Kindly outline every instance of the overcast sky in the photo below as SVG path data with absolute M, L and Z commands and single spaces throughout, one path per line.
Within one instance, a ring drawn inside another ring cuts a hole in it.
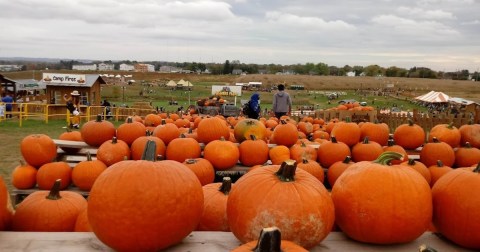
M 0 57 L 36 57 L 105 60 L 169 61 L 184 62 L 222 63 L 226 60 L 238 60 L 243 63 L 270 64 L 325 63 L 332 66 L 356 65 L 365 66 L 377 64 L 383 67 L 396 66 L 406 68 L 422 66 L 439 71 L 454 71 L 464 69 L 480 71 L 480 0 L 323 0 L 222 0 L 175 0 L 0 0 Z

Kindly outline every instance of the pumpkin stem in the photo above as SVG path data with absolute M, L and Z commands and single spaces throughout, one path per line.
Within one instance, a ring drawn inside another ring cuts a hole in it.
M 282 181 L 285 182 L 289 182 L 294 181 L 294 177 L 297 166 L 297 164 L 295 160 L 286 160 L 281 164 L 279 169 L 276 173 L 277 177 Z
M 472 148 L 471 144 L 469 142 L 465 142 L 464 147 L 465 148 Z
M 251 134 L 250 137 L 251 140 L 256 141 L 257 139 L 255 135 Z
M 444 165 L 442 161 L 441 160 L 437 160 L 437 166 L 440 167 L 444 167 Z
M 409 126 L 413 126 L 414 124 L 413 120 L 409 119 L 408 120 L 408 124 Z
M 117 143 L 117 139 L 118 138 L 114 137 L 112 139 L 112 144 L 116 144 Z
M 480 161 L 478 164 L 473 171 L 473 172 L 478 173 L 480 173 Z
M 262 229 L 256 247 L 252 250 L 255 252 L 280 252 L 281 250 L 281 235 L 280 230 L 276 227 L 271 227 L 269 228 L 264 228 Z
M 351 162 L 351 156 L 346 156 L 344 160 L 343 159 L 343 163 L 347 164 Z
M 437 137 L 433 137 L 432 142 L 435 143 L 439 143 L 440 142 Z
M 450 122 L 447 126 L 448 129 L 453 129 L 454 127 L 453 122 L 454 121 Z
M 333 143 L 338 143 L 336 138 L 333 134 L 331 137 L 330 135 L 330 141 Z
M 345 116 L 345 122 L 347 123 L 351 123 L 351 119 L 348 115 L 346 118 Z
M 92 161 L 92 157 L 90 152 L 88 150 L 86 153 L 87 161 Z
M 133 123 L 133 119 L 130 115 L 129 117 L 127 117 L 126 123 Z
M 96 118 L 96 122 L 102 122 L 102 119 L 103 115 L 99 114 L 98 114 Z
M 365 136 L 363 142 L 363 144 L 369 144 L 369 137 L 367 136 Z
M 224 195 L 228 195 L 231 189 L 232 182 L 230 177 L 223 177 L 222 183 L 220 187 L 219 186 L 219 191 L 223 193 Z
M 61 197 L 59 192 L 60 192 L 61 179 L 56 179 L 49 193 L 46 197 L 46 199 L 55 200 L 61 199 L 63 197 Z
M 372 162 L 384 165 L 389 165 L 392 160 L 398 160 L 402 161 L 403 159 L 403 154 L 398 152 L 388 151 L 384 152 L 375 160 L 373 161 Z
M 408 165 L 412 166 L 416 164 L 416 163 L 415 159 L 411 158 L 408 160 Z
M 150 140 L 149 139 L 146 143 L 144 151 L 142 155 L 142 160 L 153 161 L 157 160 L 156 159 L 156 144 L 154 141 Z

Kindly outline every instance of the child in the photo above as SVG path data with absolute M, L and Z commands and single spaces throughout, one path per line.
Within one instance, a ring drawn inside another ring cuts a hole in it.
M 68 97 L 66 93 L 63 98 L 66 102 L 66 106 L 69 111 L 71 115 L 73 115 L 70 121 L 70 126 L 77 129 L 79 128 L 80 118 L 79 106 L 80 98 L 80 93 L 76 90 L 69 94 L 72 96 Z

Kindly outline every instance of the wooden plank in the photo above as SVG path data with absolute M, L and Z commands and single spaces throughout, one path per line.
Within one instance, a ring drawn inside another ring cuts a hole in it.
M 79 148 L 95 148 L 89 145 L 84 142 L 80 141 L 71 141 L 67 140 L 53 139 L 54 143 L 59 147 Z
M 87 160 L 87 156 L 68 155 L 66 155 L 63 160 L 68 163 L 71 162 L 80 162 L 85 161 Z M 91 158 L 92 160 L 96 160 L 96 157 L 92 156 Z
M 83 148 L 79 150 L 79 151 L 74 154 L 79 155 L 86 155 L 88 151 L 91 155 L 96 155 L 98 150 L 97 148 L 92 147 L 90 148 Z M 57 154 L 60 155 L 69 155 L 66 152 L 59 148 L 57 150 Z
M 80 251 L 114 251 L 96 238 L 95 234 L 91 232 L 0 232 L 0 251 L 69 251 L 73 252 Z M 386 251 L 403 252 L 418 251 L 419 246 L 425 244 L 439 251 L 456 251 L 461 252 L 474 251 L 460 247 L 429 232 L 425 233 L 416 240 L 406 244 L 386 245 L 374 245 L 353 241 L 340 232 L 332 232 L 318 245 L 309 250 L 313 252 L 326 251 Z M 164 250 L 170 252 L 198 251 L 221 252 L 229 251 L 237 247 L 241 244 L 231 232 L 208 232 L 194 231 L 189 235 L 180 243 Z

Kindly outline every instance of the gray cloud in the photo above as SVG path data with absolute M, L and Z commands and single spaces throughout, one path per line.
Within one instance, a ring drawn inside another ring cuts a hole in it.
M 379 0 L 347 0 L 327 1 L 301 0 L 297 1 L 247 0 L 165 0 L 161 1 L 143 0 L 20 0 L 16 1 L 0 0 L 1 22 L 0 56 L 44 57 L 110 60 L 127 59 L 141 61 L 146 60 L 222 62 L 228 59 L 249 63 L 267 63 L 290 64 L 313 62 L 322 62 L 336 66 L 377 64 L 385 67 L 394 66 L 409 68 L 415 66 L 424 66 L 439 70 L 467 69 L 477 71 L 480 64 L 480 21 L 476 12 L 480 6 L 480 2 L 473 0 Z

